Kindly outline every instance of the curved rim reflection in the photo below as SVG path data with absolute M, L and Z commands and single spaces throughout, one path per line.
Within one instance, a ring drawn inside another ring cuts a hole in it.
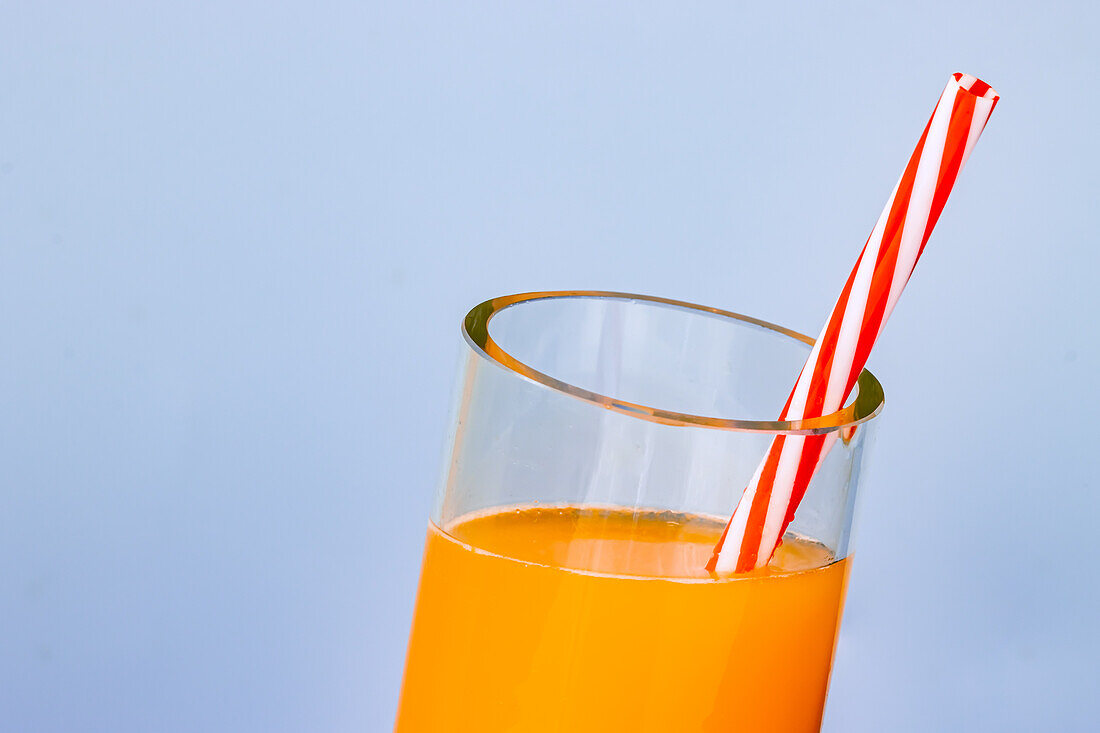
M 463 335 L 476 352 L 510 371 L 546 387 L 604 408 L 641 419 L 668 425 L 700 427 L 728 430 L 788 434 L 820 434 L 850 429 L 877 416 L 884 406 L 884 395 L 879 381 L 865 368 L 858 377 L 856 397 L 845 407 L 826 416 L 796 420 L 760 421 L 680 413 L 631 402 L 590 391 L 562 381 L 535 369 L 515 358 L 494 341 L 489 333 L 489 323 L 494 316 L 509 307 L 528 302 L 553 299 L 597 299 L 647 303 L 708 314 L 763 328 L 812 346 L 815 342 L 811 337 L 763 320 L 732 312 L 671 299 L 627 293 L 604 291 L 545 291 L 502 296 L 484 302 L 474 307 L 463 320 Z

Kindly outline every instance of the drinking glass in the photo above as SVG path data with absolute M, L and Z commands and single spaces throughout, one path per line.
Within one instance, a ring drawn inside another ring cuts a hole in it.
M 809 337 L 759 319 L 683 302 L 623 293 L 570 291 L 533 293 L 496 298 L 474 307 L 462 323 L 466 344 L 446 462 L 430 522 L 395 731 L 499 732 L 584 731 L 812 731 L 819 730 L 852 551 L 852 528 L 857 490 L 884 393 L 875 377 L 863 370 L 850 403 L 832 415 L 798 421 L 775 421 L 813 344 Z M 727 520 L 774 436 L 836 432 L 838 439 L 821 463 L 771 564 L 748 574 L 710 574 L 704 568 Z

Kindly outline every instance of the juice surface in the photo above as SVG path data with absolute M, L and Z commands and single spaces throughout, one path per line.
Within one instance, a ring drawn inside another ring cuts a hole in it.
M 742 576 L 710 576 L 703 568 L 723 527 L 718 521 L 682 514 L 560 507 L 509 509 L 458 520 L 444 532 L 430 525 L 396 728 L 397 733 L 418 731 L 539 733 L 545 731 L 678 731 L 815 731 L 819 729 L 849 561 L 833 561 L 826 547 L 788 535 L 769 567 Z

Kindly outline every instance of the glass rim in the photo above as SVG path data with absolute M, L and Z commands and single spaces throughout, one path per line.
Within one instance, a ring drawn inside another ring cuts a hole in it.
M 686 310 L 736 321 L 765 329 L 812 346 L 816 341 L 809 336 L 770 322 L 733 312 L 673 299 L 620 292 L 575 290 L 571 291 L 539 291 L 502 296 L 485 301 L 471 309 L 464 319 L 462 329 L 464 337 L 475 353 L 505 369 L 545 387 L 591 404 L 636 418 L 668 425 L 763 433 L 800 435 L 821 434 L 852 428 L 877 416 L 884 408 L 884 394 L 878 379 L 865 368 L 858 376 L 856 398 L 838 411 L 825 416 L 798 420 L 754 420 L 698 415 L 666 410 L 623 400 L 578 387 L 539 371 L 516 359 L 492 339 L 489 333 L 489 322 L 498 313 L 507 308 L 524 303 L 543 300 L 571 299 L 621 300 L 647 303 Z

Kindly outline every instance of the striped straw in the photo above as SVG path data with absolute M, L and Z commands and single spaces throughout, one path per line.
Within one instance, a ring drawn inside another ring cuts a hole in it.
M 895 187 L 806 362 L 780 415 L 780 421 L 824 416 L 839 410 L 848 398 L 876 340 L 910 276 L 937 221 L 958 174 L 970 154 L 999 98 L 989 85 L 971 75 L 956 73 L 948 82 L 902 176 Z M 818 465 L 836 438 L 835 431 L 822 435 L 777 435 L 743 494 L 706 568 L 713 572 L 746 572 L 769 563 Z

